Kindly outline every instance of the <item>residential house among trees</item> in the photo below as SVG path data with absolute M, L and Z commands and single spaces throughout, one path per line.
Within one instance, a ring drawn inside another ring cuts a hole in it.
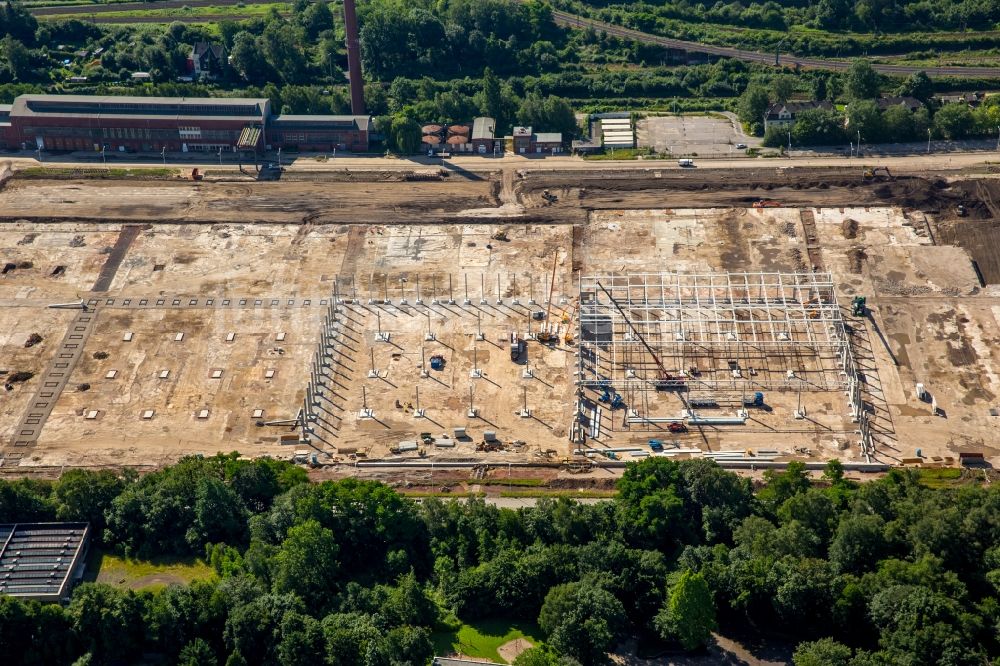
M 214 78 L 221 76 L 226 64 L 226 56 L 224 46 L 220 44 L 207 42 L 196 42 L 192 48 L 187 61 L 187 71 L 194 77 Z
M 764 120 L 765 131 L 772 126 L 781 127 L 793 125 L 797 114 L 803 111 L 815 109 L 833 110 L 834 108 L 830 102 L 825 101 L 805 101 L 778 103 L 771 105 L 766 112 Z
M 886 96 L 876 100 L 879 110 L 884 111 L 893 107 L 900 106 L 913 113 L 920 109 L 924 105 L 917 99 L 910 96 Z

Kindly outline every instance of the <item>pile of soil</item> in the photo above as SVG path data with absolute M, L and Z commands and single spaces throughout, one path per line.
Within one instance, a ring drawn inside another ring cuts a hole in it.
M 851 218 L 846 218 L 842 224 L 842 232 L 845 239 L 853 239 L 857 238 L 858 228 L 858 222 Z
M 851 273 L 860 274 L 862 271 L 864 262 L 867 258 L 867 255 L 862 247 L 858 246 L 850 249 L 847 254 L 849 265 L 849 269 Z

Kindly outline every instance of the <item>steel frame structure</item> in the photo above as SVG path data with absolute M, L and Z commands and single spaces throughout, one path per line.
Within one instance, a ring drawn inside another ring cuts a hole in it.
M 610 387 L 621 391 L 654 390 L 660 368 L 648 349 L 653 350 L 669 373 L 681 376 L 687 393 L 706 397 L 739 395 L 758 390 L 846 391 L 854 418 L 861 407 L 854 397 L 857 393 L 857 373 L 830 273 L 749 272 L 745 273 L 660 273 L 587 275 L 580 278 L 579 384 L 586 388 Z

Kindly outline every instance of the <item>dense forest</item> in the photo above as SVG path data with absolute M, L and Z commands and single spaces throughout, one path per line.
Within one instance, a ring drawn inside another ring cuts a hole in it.
M 55 482 L 0 480 L 0 521 L 89 520 L 99 548 L 137 558 L 203 555 L 217 573 L 211 580 L 139 592 L 99 583 L 81 583 L 66 607 L 0 597 L 0 650 L 5 664 L 103 664 L 126 663 L 235 664 L 427 665 L 432 654 L 434 632 L 447 620 L 465 622 L 504 617 L 537 623 L 545 643 L 522 654 L 515 663 L 528 666 L 604 664 L 606 653 L 626 637 L 635 637 L 646 653 L 703 650 L 713 631 L 750 633 L 797 644 L 794 659 L 797 666 L 964 665 L 1000 664 L 1000 490 L 994 487 L 927 488 L 913 470 L 894 470 L 880 480 L 859 484 L 845 479 L 838 463 L 830 463 L 821 480 L 812 483 L 800 464 L 767 476 L 760 487 L 705 460 L 676 462 L 660 457 L 627 466 L 615 499 L 585 506 L 565 498 L 541 499 L 532 509 L 499 509 L 477 499 L 412 501 L 377 482 L 354 480 L 309 484 L 302 469 L 270 460 L 242 461 L 234 455 L 190 458 L 148 476 L 72 470 Z

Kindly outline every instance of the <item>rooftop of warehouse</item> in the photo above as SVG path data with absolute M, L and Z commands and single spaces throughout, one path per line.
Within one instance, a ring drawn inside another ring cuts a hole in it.
M 0 594 L 23 597 L 60 599 L 68 593 L 73 574 L 85 552 L 89 529 L 89 523 L 16 523 L 0 524 Z

